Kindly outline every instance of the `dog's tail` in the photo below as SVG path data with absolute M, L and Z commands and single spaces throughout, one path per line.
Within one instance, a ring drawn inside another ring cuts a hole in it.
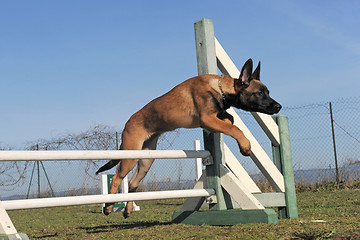
M 99 168 L 100 169 L 96 172 L 96 176 L 97 175 L 102 172 L 110 169 L 117 165 L 120 161 L 121 160 L 110 160 L 110 161 L 106 163 L 106 164 Z

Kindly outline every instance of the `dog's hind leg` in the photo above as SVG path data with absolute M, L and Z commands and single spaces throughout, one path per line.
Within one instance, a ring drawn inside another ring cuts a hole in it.
M 137 189 L 141 180 L 145 177 L 153 163 L 155 159 L 140 159 L 138 162 L 137 170 L 136 171 L 129 182 L 129 192 L 135 192 Z M 146 141 L 145 141 L 142 149 L 145 150 L 156 150 L 156 147 L 158 139 L 160 135 L 155 135 Z M 133 202 L 128 202 L 125 209 L 124 213 L 123 213 L 125 218 L 126 218 L 130 217 L 133 211 Z
M 129 172 L 132 170 L 138 161 L 137 159 L 124 159 L 120 161 L 120 162 L 118 170 L 112 179 L 110 187 L 110 194 L 113 194 L 117 192 L 120 185 L 123 180 L 128 173 Z M 113 210 L 114 206 L 114 203 L 106 203 L 104 208 L 103 209 L 104 214 L 106 215 L 110 214 Z
M 110 194 L 113 194 L 117 192 L 120 185 L 122 181 L 125 177 L 134 167 L 138 161 L 138 159 L 122 159 L 119 165 L 116 173 L 112 179 L 112 181 L 110 187 Z M 122 137 L 122 150 L 141 150 L 144 142 L 146 138 L 146 135 L 141 133 L 137 132 L 137 134 L 128 134 L 130 133 L 124 131 Z M 113 210 L 114 206 L 114 203 L 107 203 L 103 209 L 104 214 L 106 215 L 110 214 Z

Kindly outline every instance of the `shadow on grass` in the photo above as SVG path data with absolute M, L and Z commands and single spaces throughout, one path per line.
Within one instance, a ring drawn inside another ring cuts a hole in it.
M 80 229 L 84 230 L 88 233 L 97 233 L 108 232 L 117 229 L 117 230 L 124 229 L 144 228 L 156 226 L 164 226 L 173 224 L 170 222 L 166 222 L 152 221 L 150 222 L 138 222 L 130 223 L 116 224 L 102 225 L 91 227 L 81 227 L 77 228 Z
M 181 206 L 185 203 L 168 203 L 160 202 L 156 202 L 155 205 L 166 206 Z
M 58 233 L 54 233 L 56 234 L 50 234 L 39 236 L 32 236 L 30 239 L 34 238 L 39 239 L 43 239 L 54 238 L 58 237 Z

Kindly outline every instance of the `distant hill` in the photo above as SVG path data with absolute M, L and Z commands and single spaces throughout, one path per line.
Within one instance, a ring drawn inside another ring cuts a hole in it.
M 298 170 L 294 171 L 294 175 L 296 184 L 306 184 L 311 185 L 324 182 L 335 182 L 336 170 L 334 169 L 309 169 L 307 170 Z M 179 189 L 192 189 L 196 182 L 195 180 L 185 180 L 178 182 L 165 181 L 155 182 L 147 182 L 143 183 L 143 186 L 139 187 L 139 190 L 150 191 L 172 190 Z M 355 163 L 339 169 L 339 173 L 340 177 L 345 176 L 348 178 L 346 179 L 342 179 L 346 181 L 351 180 L 360 180 L 360 161 Z M 70 196 L 74 196 L 74 193 L 83 193 L 83 195 L 88 195 L 101 194 L 101 193 L 99 188 L 91 188 L 86 190 L 85 194 L 83 189 L 55 192 L 56 197 Z M 10 200 L 25 199 L 27 195 L 21 195 L 17 194 L 2 198 L 1 200 Z M 251 175 L 253 178 L 259 180 L 264 178 L 262 174 Z

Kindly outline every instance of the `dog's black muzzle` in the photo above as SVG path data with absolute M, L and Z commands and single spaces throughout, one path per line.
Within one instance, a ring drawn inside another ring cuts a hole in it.
M 274 101 L 271 105 L 271 106 L 266 109 L 265 112 L 266 114 L 270 114 L 270 115 L 278 113 L 281 110 L 282 106 L 280 104 Z
M 282 106 L 278 103 L 277 102 L 274 106 L 275 113 L 277 113 L 281 110 Z

